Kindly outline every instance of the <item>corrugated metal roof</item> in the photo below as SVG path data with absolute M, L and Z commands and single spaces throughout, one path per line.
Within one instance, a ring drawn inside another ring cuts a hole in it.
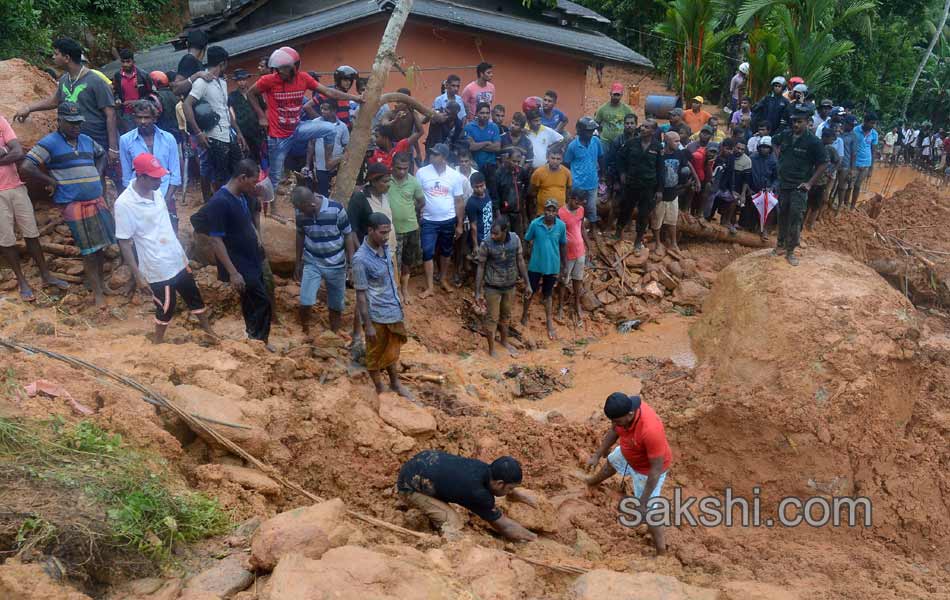
M 574 2 L 567 0 L 557 0 L 557 8 L 567 14 L 581 17 L 591 19 L 598 22 L 605 23 L 611 23 L 610 19 L 607 18 L 591 9 Z
M 652 64 L 648 59 L 601 33 L 558 26 L 435 0 L 415 0 L 411 15 L 434 19 L 462 26 L 537 42 L 608 60 L 630 63 L 652 68 Z M 381 13 L 375 0 L 357 0 L 299 18 L 216 42 L 232 55 L 236 56 L 286 43 Z M 164 44 L 136 54 L 136 63 L 143 71 L 162 70 L 174 70 L 185 51 L 176 51 L 171 44 Z M 118 69 L 118 62 L 102 67 L 109 72 Z

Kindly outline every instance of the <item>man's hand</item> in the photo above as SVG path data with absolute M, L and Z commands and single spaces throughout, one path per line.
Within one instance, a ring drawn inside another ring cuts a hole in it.
M 55 193 L 57 188 L 58 188 L 58 181 L 54 180 L 52 180 L 45 186 L 47 190 L 51 195 Z
M 240 149 L 242 153 L 246 153 L 248 150 L 248 146 L 245 139 L 243 135 L 239 134 L 237 137 L 237 141 Z
M 258 118 L 258 125 L 264 129 L 266 130 L 269 126 L 268 119 L 266 115 L 263 115 Z
M 374 327 L 371 322 L 366 322 L 364 326 L 364 334 L 367 342 L 375 343 L 376 336 L 376 332 Z
M 456 240 L 460 238 L 463 234 L 463 226 L 461 223 L 457 223 L 455 229 L 454 237 Z
M 811 188 L 811 184 L 808 182 L 804 182 L 798 186 L 798 190 L 804 191 L 805 192 L 809 192 Z
M 110 148 L 108 152 L 108 164 L 113 167 L 119 163 L 119 154 L 118 150 L 112 149 Z
M 230 282 L 231 286 L 237 293 L 241 294 L 245 289 L 246 283 L 242 275 L 236 271 L 229 274 Z
M 298 263 L 295 268 L 293 276 L 293 280 L 298 283 L 302 280 L 302 263 Z
M 208 136 L 205 132 L 200 132 L 197 137 L 198 144 L 202 148 L 206 150 L 209 148 L 210 144 Z
M 136 283 L 138 287 L 141 291 L 152 295 L 152 292 L 148 282 L 140 272 L 136 276 Z
M 207 82 L 212 82 L 215 80 L 215 76 L 208 71 L 202 71 L 195 74 L 200 78 L 203 79 Z
M 28 107 L 25 107 L 20 109 L 15 113 L 13 117 L 14 121 L 23 122 L 27 119 L 31 112 Z
M 658 202 L 662 201 L 663 197 L 663 193 L 660 191 L 659 191 L 655 193 L 655 201 Z

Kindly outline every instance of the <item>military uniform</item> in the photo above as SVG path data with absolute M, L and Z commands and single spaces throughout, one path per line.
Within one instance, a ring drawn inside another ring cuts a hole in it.
M 779 198 L 779 222 L 778 247 L 785 249 L 786 255 L 791 255 L 799 244 L 801 231 L 807 206 L 808 192 L 798 189 L 800 185 L 809 181 L 817 168 L 828 161 L 824 146 L 814 134 L 808 131 L 796 137 L 790 127 L 773 138 L 773 144 L 782 147 L 778 162 Z
M 622 156 L 617 159 L 618 170 L 625 175 L 626 181 L 623 191 L 617 222 L 618 235 L 631 220 L 633 208 L 637 208 L 637 224 L 636 228 L 637 242 L 640 242 L 648 226 L 650 216 L 653 210 L 658 183 L 663 173 L 662 146 L 655 140 L 651 140 L 645 150 L 640 137 L 636 136 L 629 140 L 622 149 Z

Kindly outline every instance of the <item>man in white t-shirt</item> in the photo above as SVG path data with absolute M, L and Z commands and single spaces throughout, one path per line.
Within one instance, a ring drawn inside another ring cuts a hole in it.
M 563 136 L 556 131 L 543 125 L 541 121 L 541 115 L 539 110 L 532 110 L 527 113 L 528 128 L 523 132 L 532 145 L 533 155 L 532 168 L 535 169 L 547 164 L 548 148 L 553 145 L 563 140 Z
M 163 196 L 159 190 L 163 178 L 169 173 L 152 154 L 142 153 L 133 160 L 135 178 L 117 199 L 114 208 L 116 235 L 125 263 L 130 266 L 138 288 L 150 294 L 156 305 L 154 343 L 161 343 L 176 308 L 176 292 L 180 294 L 205 331 L 213 336 L 203 299 L 188 266 L 188 259 L 173 229 Z
M 459 172 L 447 165 L 447 158 L 451 149 L 445 144 L 440 143 L 432 147 L 429 152 L 431 164 L 418 170 L 416 176 L 425 197 L 421 222 L 421 242 L 427 288 L 419 297 L 424 299 L 434 294 L 433 282 L 434 272 L 433 258 L 438 253 L 440 264 L 440 285 L 447 293 L 452 291 L 446 276 L 455 240 L 462 235 L 464 214 L 463 177 Z

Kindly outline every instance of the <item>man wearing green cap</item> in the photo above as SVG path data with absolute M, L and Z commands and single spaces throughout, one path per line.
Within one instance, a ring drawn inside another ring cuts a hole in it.
M 588 469 L 595 469 L 601 458 L 606 457 L 607 461 L 599 471 L 587 477 L 585 481 L 589 487 L 595 487 L 618 472 L 622 478 L 630 475 L 633 487 L 633 494 L 637 498 L 639 510 L 645 515 L 649 504 L 654 504 L 653 499 L 659 497 L 672 459 L 672 455 L 662 422 L 652 407 L 642 401 L 640 396 L 629 396 L 621 392 L 613 392 L 606 400 L 604 410 L 612 425 L 598 449 L 587 462 Z M 648 525 L 658 556 L 666 553 L 665 535 L 662 526 Z M 608 452 L 619 440 L 619 444 L 612 452 Z

